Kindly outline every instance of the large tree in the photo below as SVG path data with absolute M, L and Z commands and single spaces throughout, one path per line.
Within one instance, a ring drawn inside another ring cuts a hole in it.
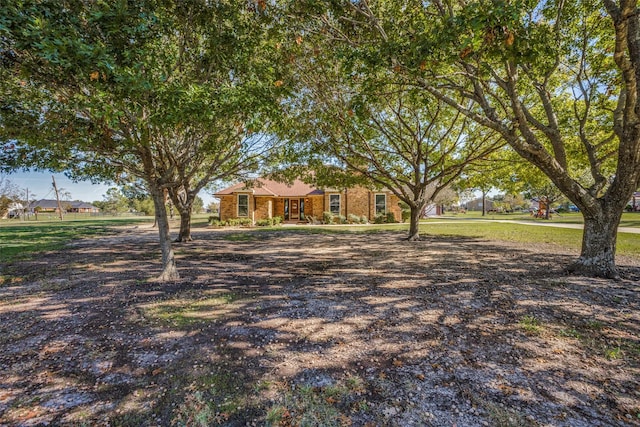
M 180 229 L 176 241 L 191 241 L 191 216 L 194 203 L 199 192 L 213 182 L 220 180 L 231 180 L 245 176 L 259 167 L 262 160 L 275 146 L 274 139 L 266 133 L 248 131 L 243 127 L 231 124 L 226 126 L 222 124 L 214 128 L 195 135 L 186 134 L 183 138 L 177 138 L 169 144 L 170 150 L 167 150 L 167 160 L 174 165 L 174 185 L 168 186 L 168 195 L 180 215 Z
M 296 147 L 297 154 L 303 154 L 302 162 L 319 166 L 324 163 L 344 165 L 350 173 L 362 178 L 367 183 L 387 189 L 408 205 L 411 213 L 408 240 L 419 240 L 419 219 L 428 203 L 432 201 L 459 176 L 465 166 L 486 156 L 502 144 L 491 132 L 479 133 L 476 126 L 450 107 L 422 92 L 384 85 L 382 77 L 377 86 L 368 89 L 348 81 L 339 82 L 339 76 L 315 69 L 318 74 L 307 72 L 302 90 L 305 94 L 303 103 L 295 105 L 295 129 L 303 129 L 295 134 L 302 143 L 302 148 Z
M 224 150 L 237 153 L 241 147 L 219 136 L 228 130 L 229 121 L 246 131 L 250 99 L 264 99 L 274 89 L 267 67 L 262 74 L 251 64 L 268 65 L 265 53 L 269 47 L 262 34 L 262 10 L 232 1 L 207 2 L 195 0 L 176 3 L 139 0 L 130 2 L 14 2 L 1 8 L 0 41 L 4 60 L 1 72 L 14 83 L 9 90 L 11 96 L 2 108 L 3 140 L 17 139 L 15 160 L 18 166 L 32 165 L 70 169 L 74 174 L 115 181 L 137 178 L 143 181 L 154 202 L 164 269 L 159 280 L 173 280 L 179 277 L 170 238 L 164 194 L 189 184 L 179 169 L 190 161 L 189 156 L 204 153 L 205 159 L 215 159 Z M 191 148 L 186 156 L 179 149 L 186 144 Z M 191 176 L 200 179 L 206 172 L 199 171 Z
M 579 208 L 585 218 L 581 255 L 569 269 L 574 272 L 613 278 L 618 276 L 615 260 L 616 236 L 621 215 L 632 193 L 640 184 L 640 35 L 640 15 L 636 0 L 582 0 L 563 2 L 537 2 L 494 0 L 473 1 L 350 1 L 297 2 L 313 19 L 327 24 L 326 37 L 331 47 L 354 64 L 371 72 L 381 69 L 391 70 L 402 80 L 416 85 L 485 127 L 499 133 L 517 153 L 542 171 Z
M 346 181 L 359 181 L 390 190 L 411 209 L 408 240 L 419 240 L 419 219 L 428 203 L 453 182 L 467 165 L 484 158 L 502 144 L 493 132 L 482 129 L 462 114 L 424 91 L 399 82 L 391 70 L 363 70 L 341 48 L 340 41 L 327 43 L 326 33 L 333 29 L 330 22 L 321 21 L 299 28 L 292 24 L 288 29 L 290 35 L 287 49 L 295 74 L 294 95 L 287 104 L 290 119 L 286 124 L 285 130 L 289 137 L 300 144 L 294 145 L 294 158 L 313 168 L 315 179 L 328 177 L 318 173 L 323 164 L 343 166 L 353 177 L 347 177 Z M 328 168 L 338 181 L 345 182 L 335 168 Z

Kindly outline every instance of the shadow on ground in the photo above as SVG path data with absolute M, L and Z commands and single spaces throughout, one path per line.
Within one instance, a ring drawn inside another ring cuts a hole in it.
M 640 423 L 640 320 L 637 265 L 621 265 L 625 281 L 613 281 L 567 276 L 561 270 L 573 257 L 555 248 L 526 248 L 518 245 L 447 237 L 405 242 L 401 233 L 309 233 L 302 231 L 200 231 L 193 242 L 176 246 L 182 279 L 179 283 L 159 284 L 148 280 L 158 274 L 158 250 L 154 231 L 138 229 L 73 244 L 65 250 L 7 266 L 9 277 L 0 288 L 0 425 L 255 425 L 424 426 L 543 425 L 566 426 L 631 425 Z

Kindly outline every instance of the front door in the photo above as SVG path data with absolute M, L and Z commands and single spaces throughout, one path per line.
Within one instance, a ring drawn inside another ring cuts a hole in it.
M 296 199 L 291 199 L 290 202 L 290 215 L 291 219 L 299 219 L 299 201 Z

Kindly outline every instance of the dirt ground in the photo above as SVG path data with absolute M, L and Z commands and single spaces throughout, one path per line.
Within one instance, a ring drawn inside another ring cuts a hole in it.
M 72 243 L 65 250 L 2 266 L 4 280 L 0 287 L 0 425 L 167 426 L 171 425 L 388 426 L 604 426 L 640 425 L 640 259 L 618 259 L 624 279 L 613 281 L 567 276 L 562 269 L 577 255 L 554 247 L 536 247 L 449 237 L 427 237 L 418 242 L 405 242 L 401 232 L 356 233 L 299 231 L 194 230 L 195 241 L 175 246 L 182 280 L 169 284 L 154 283 L 160 269 L 156 230 L 141 226 L 114 230 L 111 235 Z

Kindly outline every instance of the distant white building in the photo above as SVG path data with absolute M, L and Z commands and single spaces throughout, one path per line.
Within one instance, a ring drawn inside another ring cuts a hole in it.
M 640 211 L 640 191 L 638 191 L 633 193 L 631 200 L 629 202 L 629 206 L 630 204 L 632 210 L 635 211 Z
M 433 204 L 431 204 L 426 207 L 423 212 L 423 218 L 438 216 L 442 215 L 442 210 L 441 206 Z
M 7 211 L 3 217 L 2 218 L 4 219 L 9 218 L 13 218 L 18 217 L 22 214 L 24 210 L 24 206 L 20 203 L 15 203 L 15 202 L 10 204 Z

